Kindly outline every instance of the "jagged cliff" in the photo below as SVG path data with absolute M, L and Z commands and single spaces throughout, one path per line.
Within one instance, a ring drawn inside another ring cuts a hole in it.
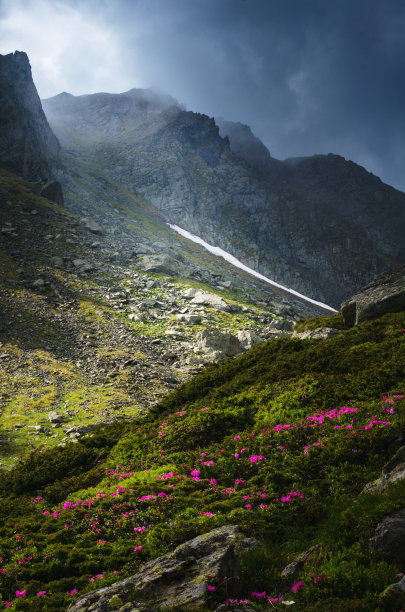
M 265 172 L 269 171 L 281 162 L 271 157 L 270 152 L 260 139 L 255 136 L 251 130 L 250 126 L 237 122 L 228 121 L 221 117 L 216 117 L 215 121 L 219 128 L 219 133 L 221 137 L 228 137 L 229 139 L 232 152 L 244 159 L 251 165 Z
M 38 94 L 32 79 L 31 69 L 27 55 L 23 52 L 16 51 L 7 55 L 0 55 L 0 120 L 2 135 L 0 139 L 0 166 L 8 170 L 18 174 L 29 180 L 44 182 L 52 176 L 52 168 L 60 164 L 60 146 L 45 117 Z
M 266 148 L 260 163 L 260 147 L 250 130 L 236 124 L 222 123 L 220 131 L 214 120 L 204 115 L 183 111 L 172 98 L 151 97 L 147 90 L 132 90 L 123 94 L 100 94 L 76 97 L 65 94 L 44 101 L 44 109 L 53 128 L 64 146 L 75 156 L 84 153 L 110 178 L 151 203 L 170 221 L 229 251 L 248 265 L 276 281 L 335 306 L 378 273 L 405 261 L 405 195 L 386 185 L 363 168 L 336 155 L 324 155 L 280 161 L 272 159 Z

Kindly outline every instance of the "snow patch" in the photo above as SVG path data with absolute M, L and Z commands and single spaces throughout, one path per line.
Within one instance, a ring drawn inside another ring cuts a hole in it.
M 213 254 L 224 259 L 236 267 L 266 282 L 271 285 L 279 288 L 291 294 L 318 306 L 336 313 L 337 311 L 328 305 L 314 300 L 304 295 L 282 285 L 270 279 L 250 268 L 244 264 L 234 256 L 220 248 L 209 244 L 197 236 L 179 227 L 179 226 L 168 223 L 169 227 L 184 237 L 200 245 Z

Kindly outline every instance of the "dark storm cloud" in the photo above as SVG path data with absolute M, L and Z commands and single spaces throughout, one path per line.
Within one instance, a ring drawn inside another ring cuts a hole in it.
M 211 0 L 193 1 L 173 0 L 152 3 L 148 2 L 126 3 L 126 36 L 131 37 L 131 21 L 140 19 L 149 25 L 142 35 L 137 32 L 141 62 L 148 66 L 150 82 L 171 92 L 194 110 L 248 123 L 267 145 L 274 156 L 279 157 L 335 152 L 360 163 L 389 182 L 405 189 L 404 163 L 405 145 L 405 3 L 401 1 L 359 0 L 329 2 L 314 0 L 255 1 L 233 0 Z
M 404 160 L 405 156 L 405 3 L 401 0 L 336 0 L 332 2 L 321 0 L 77 0 L 53 3 L 48 0 L 30 0 L 32 24 L 36 14 L 45 19 L 48 29 L 63 10 L 64 29 L 69 33 L 58 64 L 55 51 L 43 66 L 50 64 L 59 89 L 45 94 L 50 95 L 63 89 L 76 93 L 100 90 L 120 91 L 134 87 L 155 86 L 172 94 L 192 110 L 249 124 L 277 158 L 318 153 L 336 152 L 359 163 L 388 182 L 405 190 Z M 3 0 L 0 4 L 0 32 L 2 17 L 11 12 L 17 1 Z M 27 1 L 23 12 L 27 16 Z M 38 63 L 41 55 L 37 46 Z M 38 85 L 42 95 L 40 78 Z

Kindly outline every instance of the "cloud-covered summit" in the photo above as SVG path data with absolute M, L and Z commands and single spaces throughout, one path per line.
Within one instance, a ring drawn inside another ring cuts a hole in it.
M 387 182 L 405 190 L 403 160 L 405 156 L 405 87 L 402 76 L 405 71 L 405 4 L 400 0 L 367 0 L 328 2 L 321 0 L 287 0 L 170 0 L 59 0 L 0 0 L 0 53 L 7 53 L 19 49 L 28 52 L 40 95 L 45 98 L 65 90 L 76 95 L 100 91 L 119 92 L 133 88 L 154 86 L 169 93 L 193 110 L 248 124 L 277 158 L 333 152 L 360 163 Z

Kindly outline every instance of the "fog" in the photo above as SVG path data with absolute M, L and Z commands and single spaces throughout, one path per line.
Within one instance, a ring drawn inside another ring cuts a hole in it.
M 330 2 L 318 0 L 0 0 L 0 54 L 22 49 L 28 53 L 39 94 L 44 98 L 66 91 L 76 95 L 101 91 L 120 92 L 135 88 L 155 87 L 173 96 L 191 110 L 248 124 L 276 158 L 333 152 L 359 163 L 388 183 L 405 190 L 404 160 L 405 156 L 405 3 L 401 0 L 338 0 Z

